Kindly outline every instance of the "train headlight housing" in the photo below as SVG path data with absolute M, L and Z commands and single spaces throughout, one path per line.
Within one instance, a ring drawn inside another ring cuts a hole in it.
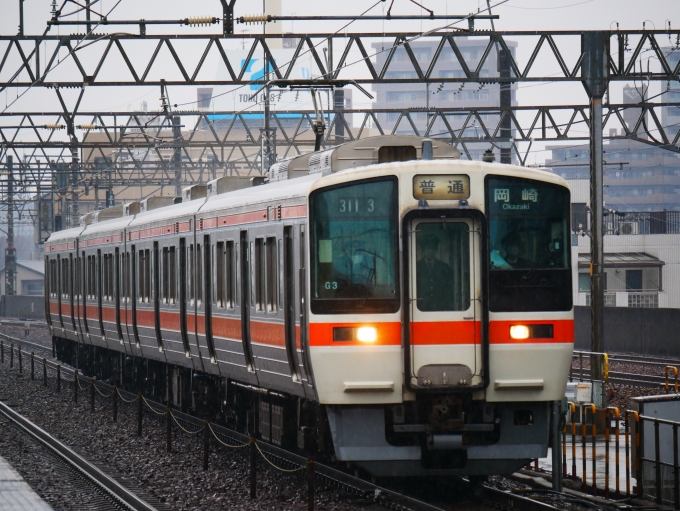
M 524 325 L 510 325 L 510 335 L 511 339 L 521 340 L 522 339 L 528 339 L 530 336 L 530 330 L 528 326 Z
M 357 340 L 361 342 L 370 343 L 374 343 L 377 339 L 377 328 L 368 326 L 366 326 L 357 328 Z

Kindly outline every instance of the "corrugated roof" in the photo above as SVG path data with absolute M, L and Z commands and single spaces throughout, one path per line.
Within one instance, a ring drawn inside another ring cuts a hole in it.
M 44 276 L 44 262 L 40 260 L 17 260 L 17 265 L 22 266 L 26 268 L 36 272 Z M 4 266 L 0 268 L 0 272 L 4 271 L 5 267 Z

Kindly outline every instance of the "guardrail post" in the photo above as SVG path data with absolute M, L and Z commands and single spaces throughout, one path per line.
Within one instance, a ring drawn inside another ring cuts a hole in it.
M 34 352 L 31 352 L 31 380 L 34 381 L 35 379 L 35 374 L 34 361 L 35 355 L 34 357 Z
M 256 496 L 256 458 L 257 454 L 255 441 L 255 437 L 251 435 L 250 440 L 250 445 L 249 449 L 250 459 L 250 498 L 255 500 Z
M 560 445 L 561 437 L 560 425 L 561 413 L 561 401 L 554 401 L 552 404 L 552 421 L 552 435 L 553 439 L 552 452 L 552 487 L 554 491 L 562 492 L 562 460 L 560 460 L 562 450 Z
M 577 475 L 576 468 L 576 425 L 575 421 L 576 405 L 570 401 L 568 404 L 570 408 L 571 414 L 571 426 L 572 448 L 572 479 L 576 479 Z
M 318 449 L 317 436 L 317 432 L 316 428 L 302 427 L 304 449 L 308 456 L 307 467 L 308 491 L 308 511 L 314 511 L 315 483 L 315 473 L 314 456 Z
M 143 406 L 142 393 L 140 390 L 138 393 L 138 436 L 142 437 L 142 430 L 143 410 Z
M 209 424 L 210 420 L 206 419 L 204 421 L 204 432 L 203 439 L 204 443 L 203 462 L 203 471 L 208 470 L 209 464 L 209 441 L 210 437 Z
M 94 378 L 91 378 L 90 383 L 90 394 L 91 408 L 91 412 L 95 412 L 95 382 Z
M 583 404 L 581 407 L 581 415 L 580 420 L 581 424 L 582 446 L 582 491 L 586 493 L 587 485 L 587 481 L 586 477 L 587 473 L 587 427 L 585 421 L 585 408 Z
M 10 351 L 10 368 L 13 368 L 14 362 L 14 344 L 11 344 Z
M 74 374 L 74 401 L 76 404 L 78 399 L 79 381 L 79 374 L 78 369 L 75 369 Z
M 605 485 L 604 492 L 605 498 L 609 499 L 609 475 L 610 441 L 610 424 L 609 409 L 606 409 L 605 412 Z
M 675 509 L 680 509 L 680 469 L 678 459 L 678 425 L 676 422 L 673 426 L 673 445 L 674 459 L 673 463 L 674 479 L 674 501 Z
M 57 393 L 60 393 L 61 391 L 61 367 L 58 363 L 57 368 Z
M 591 428 L 592 450 L 592 477 L 593 485 L 592 492 L 593 496 L 597 496 L 596 466 L 596 408 L 594 404 L 591 404 Z
M 117 385 L 114 385 L 113 390 L 113 422 L 117 422 L 118 402 L 118 390 Z
M 172 450 L 171 445 L 171 421 L 172 423 L 171 409 L 170 407 L 166 407 L 166 437 L 167 451 L 169 454 Z
M 43 386 L 46 387 L 47 387 L 47 369 L 46 358 L 43 358 Z
M 659 422 L 655 418 L 654 422 L 655 448 L 655 467 L 656 501 L 658 505 L 662 505 L 662 489 L 661 468 L 660 451 Z
M 18 346 L 18 354 L 19 370 L 18 377 L 22 377 L 23 376 L 23 372 L 22 353 L 21 346 Z

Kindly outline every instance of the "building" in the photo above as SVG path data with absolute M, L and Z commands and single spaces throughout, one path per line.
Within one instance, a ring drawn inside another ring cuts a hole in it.
M 16 290 L 18 295 L 30 295 L 37 296 L 44 295 L 44 262 L 39 260 L 17 260 L 16 264 L 17 268 L 16 275 L 17 283 Z M 3 266 L 0 270 L 0 295 L 5 295 L 5 269 Z
M 680 308 L 680 211 L 626 212 L 608 210 L 604 222 L 605 306 L 614 307 L 657 308 Z M 572 261 L 575 269 L 573 281 L 574 305 L 590 306 L 590 239 L 587 232 L 588 216 L 585 206 L 589 196 L 589 179 L 570 179 L 569 183 L 572 195 Z
M 399 121 L 396 134 L 415 134 L 414 128 L 424 135 L 430 115 L 427 108 L 500 107 L 500 85 L 486 83 L 474 84 L 436 83 L 436 78 L 461 78 L 466 75 L 452 48 L 447 44 L 441 51 L 431 74 L 433 80 L 432 84 L 376 84 L 372 86 L 376 99 L 372 107 L 408 111 L 413 124 L 399 112 L 378 114 L 378 121 L 386 131 Z M 405 48 L 401 45 L 394 53 L 384 77 L 391 79 L 417 79 L 417 72 Z M 463 58 L 470 69 L 476 69 L 487 49 L 488 40 L 456 36 L 455 40 Z M 438 41 L 414 41 L 409 44 L 420 68 L 425 71 L 429 68 L 437 50 Z M 492 48 L 479 71 L 479 76 L 481 80 L 499 76 L 498 50 Z M 372 48 L 377 55 L 375 65 L 378 71 L 383 68 L 390 52 L 385 49 L 391 44 L 373 43 Z M 451 137 L 445 122 L 438 118 L 430 128 L 430 137 Z M 483 152 L 490 147 L 489 141 L 476 144 L 467 144 L 469 155 L 472 159 L 481 159 Z M 478 135 L 482 140 L 486 134 L 479 126 L 479 119 L 470 119 L 464 132 L 467 137 Z M 467 118 L 467 113 L 458 115 L 446 115 L 452 130 L 461 130 Z M 493 130 L 499 122 L 499 111 L 480 116 L 482 122 Z M 511 105 L 516 106 L 516 94 L 517 84 L 512 84 L 511 89 Z M 517 43 L 507 42 L 511 53 L 515 57 Z M 460 152 L 467 155 L 463 147 Z

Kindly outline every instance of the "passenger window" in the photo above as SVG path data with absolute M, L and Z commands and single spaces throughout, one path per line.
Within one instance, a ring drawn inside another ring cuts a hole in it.
M 276 237 L 269 237 L 266 241 L 266 284 L 267 288 L 266 303 L 268 312 L 276 312 L 278 308 L 277 295 L 278 285 L 277 242 Z
M 255 241 L 254 268 L 255 274 L 255 309 L 258 311 L 265 311 L 265 295 L 266 291 L 265 287 L 266 283 L 265 278 L 265 261 L 264 238 L 257 238 Z
M 189 256 L 189 270 L 187 273 L 187 277 L 189 285 L 189 295 L 190 303 L 193 304 L 195 299 L 195 291 L 193 273 L 195 271 L 194 252 L 194 248 L 193 244 L 188 248 Z
M 196 303 L 200 306 L 202 302 L 203 292 L 203 272 L 202 274 L 203 261 L 201 255 L 201 245 L 197 244 L 196 247 Z
M 215 247 L 215 264 L 216 272 L 215 270 L 216 282 L 216 304 L 218 308 L 226 308 L 226 292 L 225 279 L 226 261 L 225 242 L 218 242 Z
M 169 251 L 168 247 L 163 247 L 162 252 L 162 277 L 161 298 L 161 302 L 167 304 L 169 296 L 168 284 L 169 276 L 168 272 L 169 266 L 168 261 L 169 255 Z
M 225 261 L 226 293 L 226 307 L 234 309 L 236 304 L 235 298 L 236 294 L 235 259 L 234 241 L 228 241 L 226 245 Z
M 169 267 L 168 271 L 169 277 L 168 283 L 169 293 L 169 303 L 174 304 L 176 303 L 177 276 L 176 267 L 176 250 L 174 246 L 169 248 Z
M 150 250 L 148 249 L 144 251 L 144 297 L 147 304 L 150 300 L 151 292 L 151 265 Z

